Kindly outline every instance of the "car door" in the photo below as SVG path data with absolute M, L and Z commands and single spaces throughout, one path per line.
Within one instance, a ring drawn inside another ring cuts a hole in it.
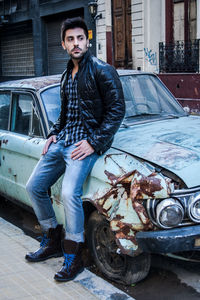
M 0 193 L 4 194 L 6 197 L 17 200 L 31 206 L 31 204 L 25 188 L 27 181 L 31 174 L 35 165 L 40 158 L 43 146 L 45 142 L 43 132 L 43 127 L 41 121 L 41 115 L 39 115 L 40 110 L 38 106 L 38 103 L 33 93 L 23 92 L 13 92 L 10 93 L 9 103 L 9 113 L 7 130 L 2 129 L 0 139 L 1 145 L 0 156 L 1 154 L 0 176 L 1 180 L 0 187 Z
M 5 185 L 5 151 L 6 145 L 8 142 L 7 138 L 7 134 L 9 126 L 10 107 L 11 101 L 11 93 L 8 91 L 4 91 L 6 92 L 0 92 L 0 190 L 1 194 L 6 194 Z

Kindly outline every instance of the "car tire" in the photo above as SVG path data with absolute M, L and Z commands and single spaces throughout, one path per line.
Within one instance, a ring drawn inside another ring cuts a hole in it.
M 151 258 L 150 254 L 143 253 L 135 257 L 131 257 L 127 255 L 119 254 L 117 252 L 118 247 L 115 241 L 115 234 L 111 230 L 108 222 L 105 217 L 100 214 L 95 210 L 90 216 L 87 227 L 87 242 L 95 263 L 100 271 L 109 279 L 114 281 L 128 285 L 138 282 L 145 278 L 148 274 L 150 267 L 151 262 Z

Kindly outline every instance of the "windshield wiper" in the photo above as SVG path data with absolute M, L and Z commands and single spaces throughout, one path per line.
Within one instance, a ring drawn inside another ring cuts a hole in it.
M 162 116 L 166 117 L 175 118 L 179 118 L 180 116 L 172 114 L 166 114 Z
M 131 126 L 128 125 L 124 122 L 123 122 L 120 127 L 124 126 L 125 128 L 129 128 Z
M 136 118 L 134 117 L 148 116 L 160 116 L 160 114 L 156 113 L 141 113 L 139 114 L 138 114 L 130 116 L 125 116 L 125 119 Z

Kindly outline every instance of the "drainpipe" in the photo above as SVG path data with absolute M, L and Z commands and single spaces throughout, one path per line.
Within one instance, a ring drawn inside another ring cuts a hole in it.
M 200 39 L 200 1 L 197 1 L 197 37 L 195 38 Z
M 197 5 L 196 3 L 197 7 L 197 17 L 196 15 L 197 21 L 197 34 L 196 38 L 199 39 L 200 39 L 200 1 L 197 1 Z M 199 55 L 199 73 L 200 71 L 200 53 Z

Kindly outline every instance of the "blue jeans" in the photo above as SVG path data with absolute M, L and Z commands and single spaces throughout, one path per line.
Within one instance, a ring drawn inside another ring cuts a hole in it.
M 51 144 L 46 154 L 42 156 L 35 168 L 27 184 L 26 188 L 31 200 L 36 215 L 43 231 L 46 231 L 50 228 L 55 228 L 57 224 L 55 213 L 47 190 L 54 184 L 64 172 L 64 176 L 62 186 L 62 194 L 61 192 L 65 213 L 65 217 L 66 233 L 65 238 L 79 242 L 84 242 L 84 213 L 81 200 L 83 183 L 91 170 L 98 157 L 98 154 L 94 153 L 81 160 L 75 160 L 71 159 L 71 152 L 77 147 L 73 145 L 66 147 L 64 146 L 65 140 L 61 140 L 56 143 Z

